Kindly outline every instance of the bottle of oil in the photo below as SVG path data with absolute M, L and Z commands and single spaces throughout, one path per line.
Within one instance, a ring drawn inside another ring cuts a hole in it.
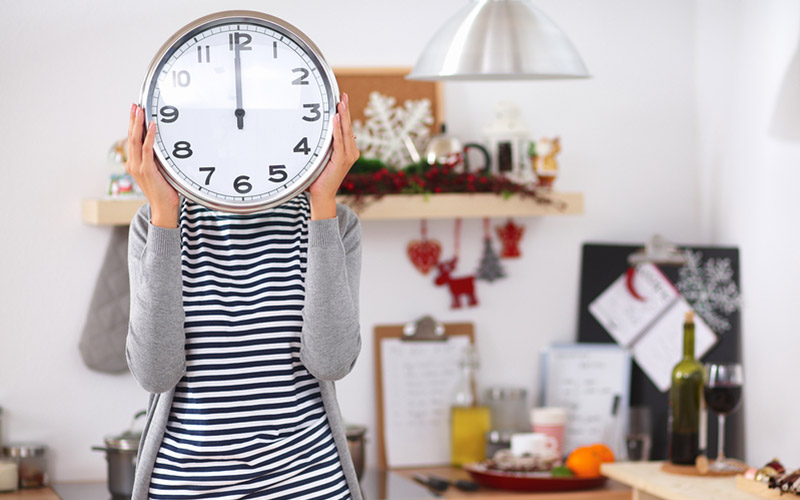
M 476 374 L 478 366 L 477 356 L 474 348 L 470 346 L 465 349 L 460 364 L 461 375 L 455 391 L 451 411 L 451 461 L 454 466 L 462 466 L 469 463 L 479 462 L 485 460 L 485 435 L 491 428 L 490 415 L 490 409 L 486 406 L 479 405 L 477 399 Z
M 700 425 L 702 410 L 702 397 L 704 374 L 704 367 L 695 357 L 694 351 L 695 345 L 695 329 L 693 311 L 686 312 L 684 327 L 683 358 L 673 369 L 670 393 L 670 427 L 669 458 L 672 463 L 686 465 L 693 465 L 700 452 Z

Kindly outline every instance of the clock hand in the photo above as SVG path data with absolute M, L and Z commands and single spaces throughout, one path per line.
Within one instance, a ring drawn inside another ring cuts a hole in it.
M 241 62 L 240 51 L 239 52 L 238 42 L 235 51 L 235 67 L 236 89 L 236 104 L 237 108 L 233 114 L 236 116 L 238 129 L 243 129 L 244 123 L 245 110 L 243 109 L 242 100 Z

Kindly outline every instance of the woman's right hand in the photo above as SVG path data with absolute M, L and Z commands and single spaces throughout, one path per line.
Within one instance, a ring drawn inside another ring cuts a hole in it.
M 155 120 L 149 124 L 144 141 L 142 141 L 144 112 L 138 105 L 132 104 L 130 113 L 127 148 L 128 154 L 126 164 L 126 170 L 133 178 L 146 197 L 151 206 L 151 224 L 166 228 L 176 228 L 178 224 L 179 198 L 177 191 L 169 184 L 159 170 L 154 160 L 153 147 L 156 129 Z

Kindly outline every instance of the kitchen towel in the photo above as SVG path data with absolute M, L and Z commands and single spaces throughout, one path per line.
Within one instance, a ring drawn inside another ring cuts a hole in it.
M 128 226 L 114 227 L 104 260 L 98 276 L 79 345 L 79 350 L 86 365 L 93 370 L 108 373 L 121 373 L 128 370 L 125 354 L 126 335 L 128 330 L 130 291 L 127 258 Z

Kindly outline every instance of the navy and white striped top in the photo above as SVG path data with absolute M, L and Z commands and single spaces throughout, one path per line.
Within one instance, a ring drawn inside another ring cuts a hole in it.
M 308 240 L 309 199 L 300 196 L 280 206 L 254 215 L 235 215 L 212 211 L 188 201 L 182 205 L 180 220 L 182 243 L 182 265 L 186 344 L 186 373 L 177 386 L 165 434 L 156 459 L 149 490 L 149 499 L 350 499 L 348 489 L 320 395 L 319 384 L 299 360 Z

